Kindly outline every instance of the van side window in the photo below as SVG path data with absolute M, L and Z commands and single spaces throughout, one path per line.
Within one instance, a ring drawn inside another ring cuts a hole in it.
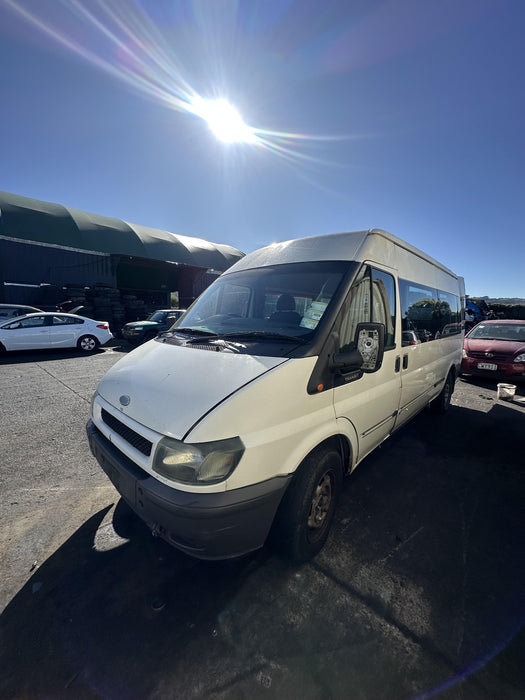
M 402 328 L 404 335 L 415 334 L 417 342 L 425 342 L 460 333 L 462 329 L 461 316 L 461 301 L 459 296 L 439 290 L 429 288 L 420 284 L 400 279 L 399 283 L 402 315 Z
M 382 323 L 385 327 L 385 349 L 394 347 L 395 323 L 395 285 L 393 277 L 389 274 L 367 266 L 360 277 L 353 285 L 343 311 L 340 330 L 340 351 L 346 351 L 354 348 L 354 337 L 358 323 L 367 322 Z
M 400 284 L 402 319 L 402 331 L 414 331 L 417 337 L 419 342 L 426 342 L 435 338 L 435 335 L 439 328 L 439 315 L 437 290 L 416 283 L 400 280 Z
M 440 321 L 439 333 L 441 337 L 444 337 L 457 334 L 462 332 L 460 298 L 456 295 L 438 290 Z
M 385 349 L 393 348 L 395 344 L 395 289 L 394 278 L 389 274 L 373 268 L 372 271 L 372 292 L 373 296 L 372 317 L 372 322 L 385 324 Z

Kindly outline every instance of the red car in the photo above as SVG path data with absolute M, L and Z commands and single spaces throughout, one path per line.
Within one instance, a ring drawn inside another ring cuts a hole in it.
M 475 375 L 481 377 L 516 381 L 521 379 L 525 381 L 525 320 L 509 320 L 503 319 L 483 321 L 473 327 L 464 340 L 461 374 L 466 375 Z

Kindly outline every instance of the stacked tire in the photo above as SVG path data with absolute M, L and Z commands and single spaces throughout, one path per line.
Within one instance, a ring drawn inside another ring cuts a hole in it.
M 127 294 L 122 296 L 122 300 L 125 311 L 125 323 L 136 321 L 144 320 L 148 315 L 145 303 L 143 300 L 139 299 L 134 295 Z

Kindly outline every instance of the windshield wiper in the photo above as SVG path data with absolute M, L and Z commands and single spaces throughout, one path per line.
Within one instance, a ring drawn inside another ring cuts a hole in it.
M 240 331 L 238 332 L 233 332 L 219 335 L 222 338 L 228 339 L 235 338 L 258 338 L 267 339 L 284 340 L 290 342 L 304 343 L 308 342 L 302 338 L 273 332 L 263 331 Z

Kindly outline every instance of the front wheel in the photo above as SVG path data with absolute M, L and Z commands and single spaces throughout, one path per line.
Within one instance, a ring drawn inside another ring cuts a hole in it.
M 94 336 L 86 335 L 79 338 L 77 342 L 77 346 L 79 350 L 86 353 L 92 352 L 97 348 L 99 344 L 98 340 Z
M 323 547 L 328 536 L 341 488 L 343 476 L 342 460 L 338 451 L 332 448 L 319 448 L 310 454 L 299 468 L 280 506 L 274 526 L 274 539 L 277 545 L 288 557 L 297 562 L 304 562 L 315 556 Z

